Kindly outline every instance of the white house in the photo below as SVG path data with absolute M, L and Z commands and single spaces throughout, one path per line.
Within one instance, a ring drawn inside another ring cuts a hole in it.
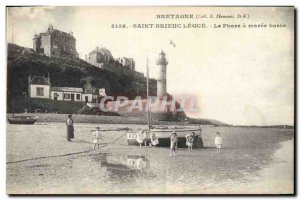
M 64 87 L 51 87 L 51 98 L 52 100 L 69 101 L 82 101 L 83 90 L 82 88 Z
M 74 101 L 78 102 L 82 101 L 87 103 L 90 102 L 98 102 L 99 100 L 99 96 L 106 96 L 105 90 L 104 88 L 98 89 L 90 86 L 85 88 L 84 92 L 82 88 L 68 87 L 57 87 L 51 86 L 50 81 L 50 79 L 49 74 L 47 78 L 43 76 L 35 76 L 31 79 L 30 75 L 28 78 L 29 85 L 28 87 L 29 97 L 34 98 L 40 98 L 56 100 L 61 101 Z
M 43 76 L 34 76 L 31 80 L 31 77 L 28 78 L 29 85 L 28 90 L 29 88 L 29 94 L 31 98 L 50 98 L 50 90 L 51 86 L 49 76 L 47 79 Z

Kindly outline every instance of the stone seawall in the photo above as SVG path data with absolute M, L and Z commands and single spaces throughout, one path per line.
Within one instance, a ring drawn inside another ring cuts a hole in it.
M 75 123 L 95 123 L 116 124 L 138 124 L 145 125 L 148 123 L 147 122 L 146 118 L 135 117 L 113 116 L 106 116 L 90 115 L 86 115 L 72 114 Z M 15 114 L 15 116 L 30 115 L 37 116 L 38 118 L 37 123 L 42 122 L 65 122 L 67 118 L 68 114 L 43 113 L 29 113 L 27 114 Z M 188 123 L 189 122 L 183 122 L 161 121 L 152 121 L 152 124 L 157 125 L 184 125 Z M 12 116 L 11 112 L 10 114 L 7 114 L 7 117 Z

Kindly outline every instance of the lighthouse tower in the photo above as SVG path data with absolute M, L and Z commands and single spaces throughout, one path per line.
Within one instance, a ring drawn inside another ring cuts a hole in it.
M 157 97 L 161 98 L 165 96 L 167 96 L 167 85 L 166 78 L 167 68 L 168 62 L 165 56 L 167 55 L 162 51 L 159 55 L 158 59 L 156 61 L 157 66 L 158 64 L 159 70 L 157 84 Z

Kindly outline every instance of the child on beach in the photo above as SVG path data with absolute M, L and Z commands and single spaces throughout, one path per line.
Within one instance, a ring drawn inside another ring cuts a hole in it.
M 193 144 L 195 136 L 195 133 L 193 132 L 185 136 L 186 140 L 186 145 L 188 146 L 188 150 L 192 151 Z
M 158 139 L 155 135 L 155 133 L 151 133 L 151 143 L 153 147 L 154 145 L 154 147 L 159 144 L 159 140 Z
M 138 144 L 139 142 L 140 148 L 144 142 L 145 147 L 146 145 L 146 133 L 143 131 L 139 131 L 137 134 L 136 142 L 137 140 Z
M 100 142 L 100 138 L 103 142 L 103 139 L 100 132 L 100 128 L 98 127 L 97 126 L 96 131 L 93 132 L 93 138 L 94 148 L 92 149 L 95 149 L 97 144 L 98 148 L 99 150 Z
M 173 156 L 171 155 L 175 156 L 175 149 L 177 145 L 177 143 L 178 141 L 176 132 L 172 132 L 170 139 L 170 155 L 168 156 Z
M 222 143 L 222 139 L 219 132 L 216 133 L 215 142 L 215 146 L 216 144 L 218 154 L 222 153 L 221 152 Z

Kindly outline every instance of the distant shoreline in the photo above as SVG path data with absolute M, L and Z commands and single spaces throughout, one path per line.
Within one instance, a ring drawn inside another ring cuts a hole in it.
M 72 114 L 75 123 L 94 123 L 117 124 L 130 124 L 147 125 L 147 119 L 143 117 L 121 116 L 113 116 L 93 115 Z M 215 127 L 213 126 L 222 127 L 226 127 L 247 128 L 275 128 L 284 129 L 284 125 L 262 126 L 244 126 L 236 125 L 218 124 L 210 125 L 201 123 L 201 121 L 197 122 L 198 119 L 189 118 L 188 120 L 184 121 L 162 121 L 152 120 L 150 124 L 157 125 L 200 125 L 208 127 Z M 66 121 L 68 114 L 46 113 L 15 113 L 14 116 L 20 116 L 29 115 L 38 117 L 37 123 L 42 122 L 60 122 L 64 123 Z M 294 129 L 294 126 L 286 125 L 285 129 Z M 7 117 L 14 115 L 11 113 L 7 113 Z

